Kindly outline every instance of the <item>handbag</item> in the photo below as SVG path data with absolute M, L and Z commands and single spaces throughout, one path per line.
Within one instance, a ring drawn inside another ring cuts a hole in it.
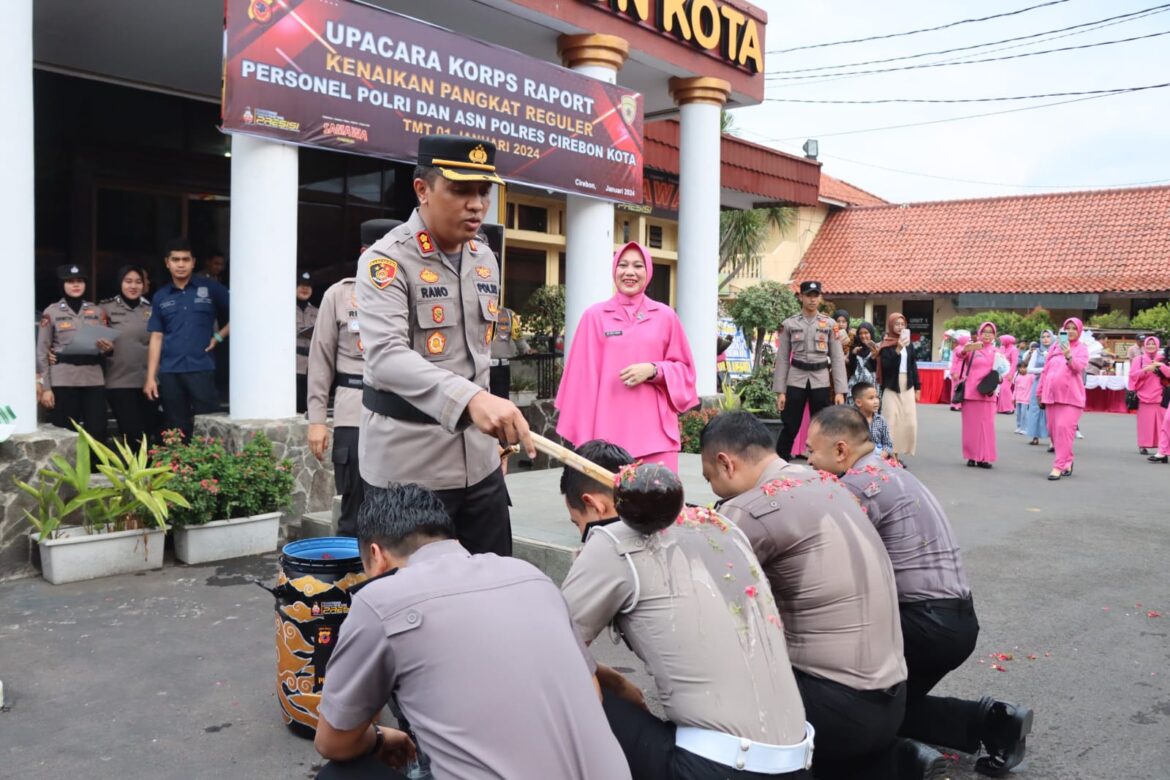
M 998 372 L 993 370 L 983 377 L 980 381 L 977 387 L 978 392 L 985 396 L 990 396 L 994 395 L 1001 382 L 1001 378 Z
M 951 406 L 960 406 L 964 399 L 965 389 L 967 378 L 963 370 L 968 368 L 970 360 L 970 356 L 964 361 L 960 373 L 963 377 L 953 387 L 951 402 Z
M 1136 391 L 1128 390 L 1125 397 L 1125 405 L 1127 410 L 1132 411 L 1139 409 L 1139 400 Z

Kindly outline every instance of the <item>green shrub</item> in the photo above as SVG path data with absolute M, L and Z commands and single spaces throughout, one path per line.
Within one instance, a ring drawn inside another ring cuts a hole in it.
M 1129 328 L 1131 320 L 1127 314 L 1117 310 L 1112 310 L 1108 312 L 1096 314 L 1090 317 L 1086 325 L 1092 329 L 1114 329 Z
M 1165 343 L 1170 339 L 1170 302 L 1165 302 L 1143 310 L 1132 318 L 1131 327 L 1156 335 Z
M 708 408 L 689 411 L 679 416 L 679 420 L 681 444 L 681 452 L 696 454 L 700 452 L 700 436 L 703 429 L 708 422 L 721 412 L 716 408 Z
M 970 331 L 974 337 L 980 325 L 987 320 L 995 324 L 999 334 L 1011 334 L 1017 338 L 1018 343 L 1026 344 L 1038 340 L 1041 332 L 1046 329 L 1055 330 L 1048 311 L 1038 307 L 1026 315 L 1005 311 L 987 311 L 969 315 L 963 315 L 951 318 L 944 322 L 944 329 L 964 329 Z

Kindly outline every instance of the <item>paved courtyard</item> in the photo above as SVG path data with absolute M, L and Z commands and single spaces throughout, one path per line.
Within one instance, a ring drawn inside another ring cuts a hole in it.
M 960 539 L 983 629 L 975 656 L 939 687 L 944 694 L 971 697 L 987 693 L 1035 707 L 1036 723 L 1020 778 L 1163 780 L 1170 765 L 1170 565 L 1170 467 L 1150 464 L 1135 452 L 1132 418 L 1099 414 L 1085 417 L 1075 476 L 1053 484 L 1045 480 L 1051 456 L 1012 433 L 1013 418 L 998 417 L 1000 460 L 991 472 L 966 468 L 959 452 L 959 416 L 939 407 L 921 408 L 920 454 L 910 465 L 944 502 Z M 162 571 L 54 587 L 37 578 L 0 583 L 0 672 L 7 708 L 0 713 L 0 776 L 37 780 L 69 777 L 293 780 L 312 777 L 318 764 L 312 745 L 284 730 L 276 705 L 272 598 L 249 580 L 275 580 L 275 554 L 208 566 L 167 565 Z M 516 524 L 542 523 L 550 534 L 564 518 L 552 473 L 510 477 L 519 517 Z M 648 682 L 637 659 L 602 637 L 595 648 L 602 660 L 630 672 L 645 687 Z M 968 759 L 957 761 L 953 780 L 976 778 Z

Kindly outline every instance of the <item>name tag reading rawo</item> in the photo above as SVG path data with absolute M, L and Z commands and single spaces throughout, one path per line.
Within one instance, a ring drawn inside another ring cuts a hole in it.
M 611 331 L 605 331 L 604 334 L 605 337 L 611 337 L 623 335 L 623 330 L 613 330 Z

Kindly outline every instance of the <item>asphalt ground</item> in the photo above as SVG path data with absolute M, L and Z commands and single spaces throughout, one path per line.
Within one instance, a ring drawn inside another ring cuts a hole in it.
M 983 629 L 975 655 L 936 689 L 941 694 L 974 698 L 986 693 L 1032 706 L 1037 714 L 1027 760 L 1017 777 L 1069 780 L 1162 780 L 1170 776 L 1170 576 L 1167 564 L 1170 492 L 1170 467 L 1148 463 L 1135 450 L 1133 417 L 1099 414 L 1085 416 L 1074 477 L 1046 482 L 1051 456 L 1012 433 L 1013 418 L 998 417 L 1000 460 L 992 471 L 966 468 L 959 451 L 959 416 L 940 407 L 921 408 L 920 454 L 909 464 L 945 504 L 961 543 Z M 276 556 L 271 555 L 206 566 L 167 565 L 163 570 L 56 587 L 34 578 L 0 583 L 0 672 L 7 708 L 0 713 L 0 778 L 245 778 L 291 780 L 313 777 L 319 763 L 310 743 L 289 733 L 281 723 L 276 704 L 273 599 L 249 579 L 275 580 Z M 593 648 L 601 660 L 628 672 L 644 689 L 649 683 L 636 657 L 602 637 Z M 970 757 L 957 757 L 952 779 L 976 778 Z

